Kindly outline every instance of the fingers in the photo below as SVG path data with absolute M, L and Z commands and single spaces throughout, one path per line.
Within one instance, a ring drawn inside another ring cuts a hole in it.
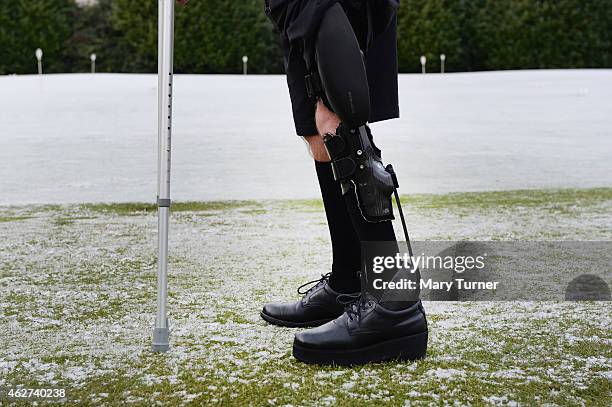
M 319 100 L 316 105 L 315 118 L 316 125 L 320 135 L 322 136 L 328 133 L 335 134 L 337 128 L 340 123 L 340 119 L 335 113 L 328 109 L 323 102 Z

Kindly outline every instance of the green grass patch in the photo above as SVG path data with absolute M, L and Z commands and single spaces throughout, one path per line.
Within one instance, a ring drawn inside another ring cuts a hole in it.
M 64 226 L 71 225 L 75 222 L 74 221 L 72 218 L 66 217 L 58 217 L 60 218 L 56 218 L 53 220 L 53 224 L 56 226 Z
M 158 208 L 156 204 L 150 203 L 95 203 L 91 204 L 82 204 L 77 207 L 84 211 L 88 211 L 105 214 L 128 215 L 137 215 L 145 213 L 156 213 Z M 257 208 L 262 205 L 255 201 L 208 201 L 204 202 L 173 202 L 170 208 L 171 212 L 195 212 L 212 211 L 229 210 L 247 207 L 253 207 Z
M 31 216 L 1 216 L 0 219 L 0 223 L 7 222 L 15 222 L 30 219 L 33 217 Z
M 503 191 L 467 192 L 440 194 L 405 194 L 400 197 L 402 203 L 423 209 L 451 209 L 455 208 L 476 209 L 535 207 L 545 208 L 564 214 L 573 214 L 574 206 L 579 207 L 590 206 L 612 200 L 612 188 L 592 188 L 590 189 L 557 189 L 545 190 L 535 189 Z M 306 212 L 324 209 L 321 199 L 307 199 L 305 200 L 294 200 L 284 201 L 281 205 L 281 209 L 298 209 Z
M 401 200 L 405 204 L 424 209 L 451 209 L 456 208 L 477 209 L 539 207 L 564 214 L 572 214 L 576 208 L 595 205 L 612 200 L 612 188 L 591 188 L 589 189 L 556 189 L 546 190 L 534 189 L 505 191 L 465 192 L 442 194 L 424 194 L 402 195 Z M 296 200 L 266 201 L 240 200 L 218 201 L 202 201 L 172 202 L 171 212 L 195 212 L 222 211 L 240 209 L 247 214 L 264 214 L 269 210 L 264 207 L 266 202 L 272 203 L 276 209 L 297 210 L 304 212 L 318 211 L 324 208 L 321 199 L 300 199 Z M 77 210 L 103 214 L 128 215 L 137 215 L 157 212 L 157 205 L 153 203 L 129 202 L 125 203 L 88 203 L 76 205 Z M 66 206 L 54 205 L 36 205 L 32 206 L 10 206 L 4 208 L 5 215 L 0 216 L 0 222 L 9 222 L 30 219 L 35 212 L 61 211 Z M 29 213 L 22 215 L 15 215 L 10 212 L 16 209 L 27 209 Z M 69 222 L 69 219 L 87 219 L 88 217 L 70 217 L 66 216 L 57 222 Z
M 215 322 L 223 324 L 229 323 L 244 324 L 250 323 L 250 321 L 245 318 L 237 312 L 231 310 L 227 310 L 222 312 L 217 313 L 215 317 Z
M 589 206 L 612 200 L 612 188 L 594 188 L 590 189 L 527 190 L 452 193 L 440 195 L 432 194 L 406 195 L 401 197 L 402 202 L 422 208 L 452 208 L 461 207 L 487 209 L 495 207 L 551 207 L 560 206 L 559 210 L 566 210 L 567 205 Z
M 328 264 L 328 259 L 317 259 L 318 250 L 328 244 L 321 200 L 303 200 L 203 202 L 176 202 L 171 209 L 179 226 L 173 234 L 169 279 L 169 306 L 172 331 L 170 354 L 152 355 L 150 345 L 156 294 L 155 216 L 157 206 L 145 203 L 94 204 L 47 206 L 0 207 L 3 218 L 36 217 L 25 224 L 0 224 L 16 236 L 3 248 L 0 275 L 5 288 L 0 290 L 0 318 L 8 321 L 3 339 L 8 363 L 3 381 L 25 387 L 65 387 L 68 395 L 67 405 L 152 405 L 158 402 L 169 405 L 406 405 L 484 405 L 517 403 L 521 405 L 610 405 L 609 362 L 612 352 L 605 318 L 609 309 L 598 303 L 551 304 L 520 306 L 518 310 L 501 303 L 483 307 L 476 303 L 443 306 L 427 304 L 431 340 L 427 359 L 413 363 L 393 362 L 348 368 L 303 365 L 290 356 L 294 330 L 269 326 L 257 317 L 262 303 L 282 295 L 289 301 L 306 275 Z M 404 196 L 403 201 L 421 216 L 421 223 L 447 220 L 449 241 L 462 232 L 472 217 L 483 217 L 483 229 L 499 219 L 493 216 L 498 208 L 509 224 L 487 233 L 494 237 L 522 233 L 564 237 L 566 228 L 587 239 L 595 233 L 605 237 L 612 197 L 611 187 L 582 190 L 533 190 Z M 226 244 L 245 237 L 249 240 L 242 250 L 228 250 Z M 285 263 L 296 264 L 297 255 L 304 258 L 306 271 L 284 268 Z M 180 224 L 181 220 L 205 221 L 206 234 L 198 227 Z M 254 257 L 247 267 L 236 259 L 245 253 Z M 255 221 L 242 222 L 251 215 L 260 217 Z M 585 216 L 585 223 L 574 218 L 577 213 Z M 275 229 L 269 236 L 261 225 Z M 424 229 L 424 237 L 438 232 Z M 308 222 L 307 235 L 299 228 Z

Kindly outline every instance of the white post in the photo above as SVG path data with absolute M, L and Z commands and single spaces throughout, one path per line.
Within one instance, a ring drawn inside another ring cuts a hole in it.
M 248 56 L 244 56 L 242 57 L 243 67 L 243 75 L 247 75 L 247 68 L 248 60 Z
M 422 66 L 422 74 L 425 74 L 426 72 L 426 58 L 425 56 L 421 56 L 420 58 L 420 62 Z
M 441 54 L 440 56 L 441 64 L 441 72 L 442 74 L 445 73 L 445 62 L 446 58 L 445 54 Z
M 35 51 L 35 55 L 37 60 L 38 68 L 38 74 L 41 75 L 42 75 L 42 62 L 43 52 L 41 48 L 37 48 Z
M 95 73 L 95 62 L 97 57 L 95 53 L 93 53 L 90 55 L 91 65 L 91 73 Z
M 158 210 L 158 257 L 157 280 L 157 311 L 153 335 L 152 348 L 154 352 L 165 352 L 169 350 L 169 327 L 167 315 L 167 285 L 168 263 L 168 232 L 169 226 L 171 139 L 172 111 L 173 54 L 174 20 L 174 0 L 159 0 L 158 43 L 158 194 L 157 198 Z

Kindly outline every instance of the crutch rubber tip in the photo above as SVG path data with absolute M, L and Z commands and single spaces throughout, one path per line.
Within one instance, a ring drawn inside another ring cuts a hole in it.
M 154 328 L 153 332 L 152 351 L 158 353 L 163 353 L 169 351 L 169 328 Z

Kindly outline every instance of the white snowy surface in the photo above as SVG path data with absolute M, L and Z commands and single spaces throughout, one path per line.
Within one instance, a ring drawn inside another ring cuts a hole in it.
M 518 71 L 437 75 L 400 75 L 401 119 L 373 125 L 373 129 L 386 161 L 393 163 L 400 177 L 402 193 L 495 190 L 534 188 L 612 186 L 612 132 L 611 128 L 612 70 L 568 70 L 564 71 Z M 76 75 L 0 76 L 0 174 L 1 204 L 118 201 L 153 201 L 156 194 L 157 80 L 155 75 L 114 74 Z M 318 191 L 312 163 L 302 142 L 294 133 L 285 79 L 281 76 L 212 76 L 177 75 L 175 79 L 172 173 L 172 197 L 177 200 L 208 200 L 317 197 Z

